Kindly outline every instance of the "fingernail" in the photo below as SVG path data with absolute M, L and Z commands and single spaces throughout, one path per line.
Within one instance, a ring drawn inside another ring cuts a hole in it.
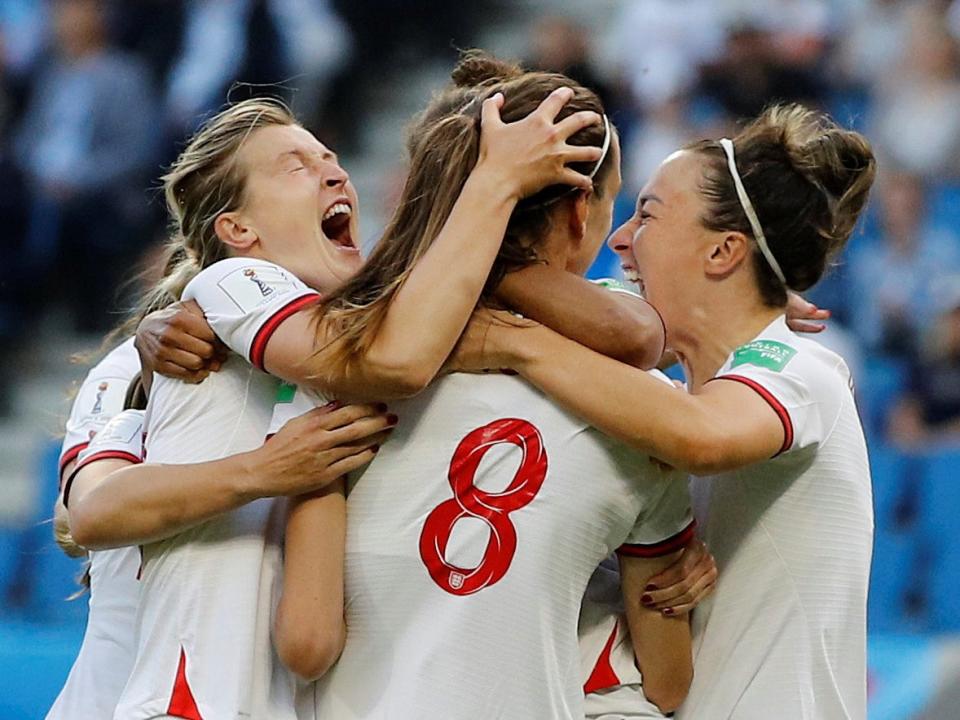
M 373 445 L 371 448 L 371 452 L 373 452 L 375 454 L 379 452 L 380 446 L 381 445 Z
M 673 616 L 675 611 L 671 608 L 667 608 L 662 611 L 664 615 L 669 616 Z
M 386 403 L 380 402 L 381 403 L 376 403 L 374 406 L 377 411 L 383 413 L 387 411 L 388 407 Z
M 324 405 L 323 408 L 331 410 L 336 409 L 340 407 L 340 405 L 339 401 L 331 401 Z
M 397 424 L 399 419 L 397 415 L 393 414 L 388 414 L 386 417 L 387 421 L 389 425 L 395 425 Z
M 645 586 L 644 590 L 649 591 L 654 591 L 658 589 L 658 587 L 653 584 L 647 584 L 649 585 Z
M 648 595 L 649 594 L 645 594 L 641 596 L 641 600 L 642 604 L 647 605 L 651 604 L 653 600 L 652 596 Z

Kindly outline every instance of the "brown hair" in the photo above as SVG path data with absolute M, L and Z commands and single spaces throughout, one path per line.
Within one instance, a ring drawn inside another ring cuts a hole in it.
M 866 203 L 877 169 L 870 143 L 863 135 L 837 126 L 829 117 L 796 104 L 773 106 L 745 127 L 733 140 L 738 171 L 771 251 L 785 275 L 786 287 L 780 282 L 757 246 L 753 255 L 755 274 L 765 304 L 782 307 L 787 301 L 786 289 L 805 291 L 822 277 L 830 260 L 845 246 Z M 700 191 L 707 200 L 707 213 L 700 219 L 705 227 L 715 231 L 734 230 L 753 238 L 749 222 L 741 206 L 722 146 L 717 141 L 700 141 L 686 147 L 708 158 Z
M 362 351 L 375 335 L 395 293 L 440 232 L 479 156 L 480 112 L 483 101 L 499 91 L 505 98 L 500 114 L 505 123 L 526 118 L 552 91 L 565 86 L 574 89 L 574 96 L 561 110 L 558 120 L 584 109 L 604 114 L 603 106 L 596 94 L 563 75 L 539 72 L 524 73 L 517 67 L 474 51 L 465 55 L 451 74 L 457 84 L 436 98 L 415 123 L 409 135 L 410 168 L 399 205 L 371 257 L 357 275 L 325 300 L 320 311 L 328 314 L 344 337 L 343 356 Z M 487 298 L 507 272 L 536 262 L 538 246 L 547 234 L 554 203 L 572 190 L 568 185 L 552 185 L 517 203 L 483 294 Z M 568 142 L 573 145 L 603 145 L 605 126 L 595 124 L 574 134 Z M 594 176 L 596 195 L 602 194 L 602 183 L 613 163 L 609 154 Z M 593 168 L 592 163 L 574 163 L 571 167 L 587 175 Z

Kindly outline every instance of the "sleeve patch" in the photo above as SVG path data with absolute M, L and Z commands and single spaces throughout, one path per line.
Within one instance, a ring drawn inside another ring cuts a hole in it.
M 276 296 L 296 289 L 295 280 L 279 267 L 272 265 L 249 265 L 230 272 L 218 282 L 218 286 L 236 306 L 242 314 L 247 314 L 268 303 Z
M 797 353 L 796 349 L 778 341 L 768 340 L 757 340 L 740 347 L 734 351 L 730 369 L 743 365 L 750 364 L 780 373 Z
M 649 558 L 660 557 L 674 552 L 686 546 L 694 536 L 697 525 L 695 519 L 678 533 L 662 541 L 652 544 L 623 544 L 616 550 L 617 554 L 632 557 Z

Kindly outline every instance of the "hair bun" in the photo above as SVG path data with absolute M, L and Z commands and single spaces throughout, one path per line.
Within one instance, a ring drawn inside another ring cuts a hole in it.
M 523 70 L 518 64 L 496 58 L 484 51 L 476 49 L 463 51 L 457 64 L 451 73 L 451 79 L 456 87 L 465 88 L 475 87 L 484 84 L 512 79 L 518 77 L 523 74 Z

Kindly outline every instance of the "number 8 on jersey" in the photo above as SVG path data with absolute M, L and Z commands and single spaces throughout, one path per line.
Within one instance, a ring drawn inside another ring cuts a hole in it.
M 420 555 L 434 581 L 442 590 L 455 595 L 468 595 L 499 582 L 508 570 L 516 550 L 517 534 L 509 515 L 529 504 L 540 490 L 547 473 L 547 458 L 540 432 L 526 420 L 509 418 L 495 421 L 472 431 L 460 442 L 451 461 L 448 478 L 454 496 L 433 509 L 427 517 L 420 538 Z M 446 548 L 455 524 L 465 517 L 477 518 L 486 522 L 490 533 L 488 543 L 480 563 L 472 569 L 455 566 L 445 559 Z M 475 476 L 485 454 L 493 447 L 502 444 L 511 444 L 522 450 L 521 462 L 511 483 L 501 492 L 488 493 L 475 487 Z

